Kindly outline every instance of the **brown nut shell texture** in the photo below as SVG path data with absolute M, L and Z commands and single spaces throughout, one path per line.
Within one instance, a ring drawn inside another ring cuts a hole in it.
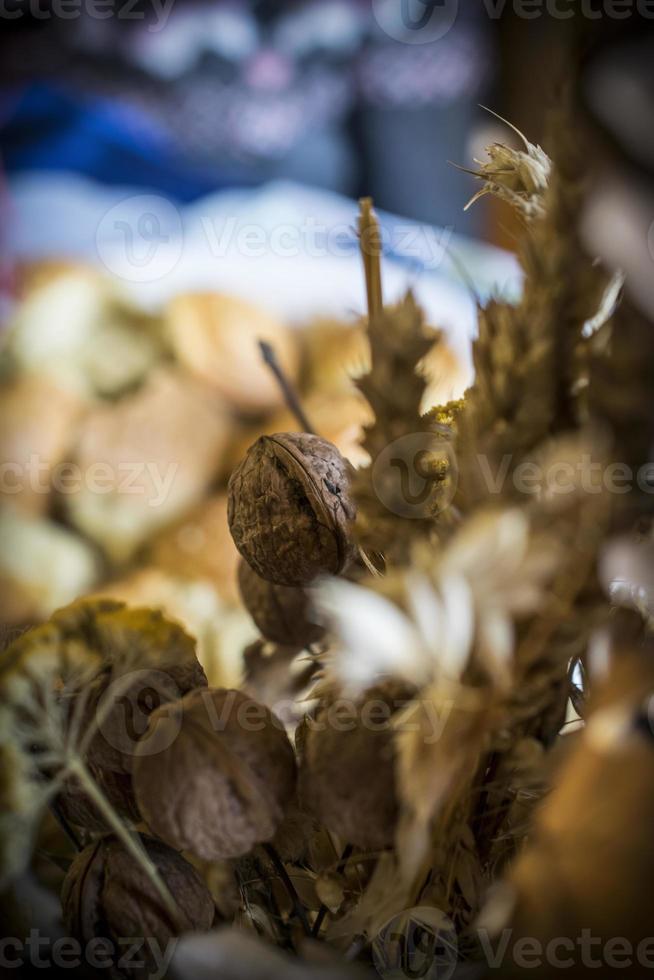
M 60 813 L 68 822 L 91 831 L 102 831 L 107 832 L 110 828 L 97 807 L 72 775 L 64 784 L 57 798 L 57 806 Z M 140 823 L 140 815 L 137 807 L 130 776 L 122 773 L 115 773 L 106 769 L 98 769 L 90 765 L 88 767 L 90 775 L 113 808 L 124 820 L 131 824 Z
M 126 977 L 142 980 L 155 975 L 156 961 L 152 954 L 153 943 L 158 954 L 163 953 L 172 938 L 188 931 L 208 931 L 214 922 L 215 908 L 212 897 L 196 871 L 186 860 L 164 843 L 145 835 L 140 835 L 141 842 L 174 899 L 177 907 L 177 921 L 173 922 L 156 888 L 141 867 L 114 836 L 107 836 L 99 839 L 79 853 L 68 870 L 62 889 L 62 906 L 64 923 L 70 934 L 85 944 L 98 937 L 108 939 L 114 947 L 113 966 L 107 973 L 114 980 Z M 143 937 L 147 939 L 140 949 L 133 966 L 127 965 L 125 940 L 129 937 Z
M 356 511 L 350 492 L 349 465 L 335 447 L 325 439 L 307 433 L 281 433 L 259 438 L 233 473 L 229 483 L 228 521 L 233 538 L 242 556 L 261 577 L 278 585 L 299 586 L 308 584 L 320 574 L 338 575 L 347 567 L 354 553 L 352 526 Z
M 207 861 L 244 855 L 257 844 L 271 840 L 283 819 L 285 810 L 294 794 L 296 778 L 295 755 L 283 727 L 267 708 L 238 691 L 221 689 L 195 691 L 173 705 L 163 706 L 149 718 L 154 740 L 161 738 L 164 747 L 160 753 L 152 752 L 154 742 L 148 738 L 143 755 L 137 750 L 133 771 L 134 788 L 140 812 L 152 831 L 176 849 L 188 851 Z M 169 739 L 169 727 L 176 736 Z
M 261 578 L 248 564 L 245 560 L 241 559 L 238 572 L 239 589 L 243 602 L 263 637 L 275 643 L 291 646 L 304 647 L 322 638 L 325 629 L 311 621 L 310 599 L 305 590 L 299 587 L 280 586 Z

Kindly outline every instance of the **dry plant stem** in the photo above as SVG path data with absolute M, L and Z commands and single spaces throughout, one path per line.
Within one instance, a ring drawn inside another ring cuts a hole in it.
M 182 921 L 180 911 L 173 897 L 154 864 L 132 834 L 126 828 L 89 773 L 83 762 L 78 759 L 74 759 L 67 768 L 68 774 L 75 776 L 83 789 L 88 795 L 110 827 L 136 861 L 142 868 L 157 889 L 168 913 L 175 924 L 185 927 L 186 923 Z
M 265 885 L 267 897 L 271 908 L 272 916 L 276 923 L 278 931 L 278 936 L 283 947 L 294 953 L 297 952 L 293 943 L 290 930 L 285 923 L 274 892 L 270 879 L 270 875 L 268 875 L 257 857 L 255 863 L 261 882 Z
M 79 838 L 61 811 L 60 807 L 56 799 L 50 803 L 50 811 L 68 839 L 69 839 L 76 851 L 81 851 L 83 846 Z
M 383 306 L 380 259 L 381 253 L 381 237 L 378 220 L 373 209 L 373 202 L 371 198 L 361 198 L 360 203 L 360 212 L 358 229 L 365 276 L 369 319 L 371 320 L 381 313 Z
M 274 375 L 282 392 L 288 408 L 298 421 L 301 431 L 312 434 L 316 434 L 302 408 L 298 395 L 286 376 L 278 361 L 273 348 L 268 342 L 260 340 L 259 345 L 263 361 L 270 369 Z
M 329 910 L 326 905 L 322 904 L 319 909 L 313 926 L 312 933 L 313 939 L 318 937 L 324 920 Z M 339 871 L 343 869 L 350 857 L 353 851 L 353 846 L 349 843 L 344 849 L 340 859 L 335 870 Z
M 288 893 L 297 916 L 307 937 L 311 937 L 311 928 L 307 916 L 306 911 L 281 859 L 275 849 L 271 844 L 266 843 L 261 846 L 268 856 Z

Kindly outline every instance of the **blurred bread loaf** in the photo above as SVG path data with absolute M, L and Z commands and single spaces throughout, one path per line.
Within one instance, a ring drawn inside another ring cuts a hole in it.
M 234 410 L 249 415 L 265 413 L 280 406 L 283 401 L 277 382 L 261 358 L 258 340 L 270 342 L 286 375 L 292 380 L 297 376 L 299 355 L 294 335 L 284 324 L 264 310 L 237 297 L 216 293 L 186 293 L 171 300 L 166 312 L 168 336 L 176 357 L 192 373 L 212 386 Z

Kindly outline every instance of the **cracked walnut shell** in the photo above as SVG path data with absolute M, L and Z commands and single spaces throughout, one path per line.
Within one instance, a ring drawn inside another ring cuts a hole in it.
M 248 563 L 261 577 L 278 585 L 291 586 L 307 585 L 321 574 L 338 575 L 346 569 L 354 554 L 352 528 L 356 511 L 350 492 L 350 470 L 346 461 L 331 443 L 315 435 L 304 433 L 281 433 L 259 438 L 233 473 L 229 483 L 228 522 L 237 548 Z
M 100 838 L 79 853 L 68 870 L 62 889 L 62 907 L 64 923 L 70 934 L 85 944 L 100 937 L 112 942 L 115 953 L 108 975 L 113 980 L 128 978 L 142 980 L 155 975 L 156 965 L 153 953 L 165 950 L 172 939 L 184 932 L 205 932 L 211 928 L 216 913 L 213 899 L 197 872 L 184 858 L 162 842 L 146 835 L 140 835 L 141 843 L 175 901 L 177 912 L 174 922 L 157 889 L 121 842 L 112 836 Z M 126 951 L 125 937 L 142 937 L 147 940 L 139 950 L 139 955 L 130 962 L 124 955 Z

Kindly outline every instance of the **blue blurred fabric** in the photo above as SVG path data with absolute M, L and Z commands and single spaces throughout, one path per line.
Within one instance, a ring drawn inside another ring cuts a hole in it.
M 215 166 L 205 170 L 189 166 L 188 161 L 180 159 L 162 131 L 157 131 L 147 116 L 130 107 L 98 98 L 77 99 L 61 86 L 36 81 L 20 91 L 6 92 L 3 101 L 11 106 L 11 113 L 0 131 L 2 141 L 4 166 L 8 172 L 47 170 L 75 171 L 110 185 L 131 185 L 157 189 L 164 194 L 185 202 L 226 187 L 254 185 L 242 171 L 218 171 Z

